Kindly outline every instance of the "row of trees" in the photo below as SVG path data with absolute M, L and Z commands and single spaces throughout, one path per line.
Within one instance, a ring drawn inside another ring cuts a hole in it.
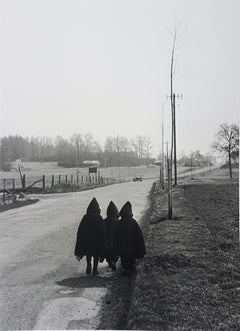
M 151 162 L 151 152 L 153 145 L 150 138 L 145 136 L 139 135 L 133 140 L 130 140 L 124 137 L 119 136 L 111 137 L 107 137 L 103 148 L 94 138 L 91 133 L 81 134 L 76 133 L 67 139 L 60 136 L 53 138 L 46 137 L 42 138 L 36 137 L 23 137 L 16 135 L 1 138 L 1 169 L 7 170 L 9 163 L 18 159 L 25 161 L 57 161 L 59 165 L 68 166 L 76 166 L 81 165 L 84 160 L 99 160 L 103 166 L 134 166 L 142 164 L 147 164 Z

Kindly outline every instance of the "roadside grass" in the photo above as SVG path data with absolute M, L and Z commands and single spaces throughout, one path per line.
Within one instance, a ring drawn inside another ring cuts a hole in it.
M 0 212 L 2 212 L 15 208 L 19 208 L 23 206 L 29 205 L 35 203 L 39 201 L 39 199 L 27 199 L 29 200 L 20 201 L 16 201 L 16 202 L 3 205 L 0 205 Z
M 175 204 L 174 209 L 175 220 L 166 220 L 166 195 L 156 184 L 152 195 L 152 213 L 147 238 L 147 257 L 139 264 L 126 329 L 149 330 L 240 330 L 240 307 L 239 232 L 239 207 L 238 178 L 231 181 L 224 176 L 218 178 L 212 177 L 210 182 L 204 179 L 194 181 L 187 185 L 180 185 L 173 190 Z

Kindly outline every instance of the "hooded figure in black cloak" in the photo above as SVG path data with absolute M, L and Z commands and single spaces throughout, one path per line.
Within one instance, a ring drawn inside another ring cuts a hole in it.
M 125 274 L 129 274 L 132 271 L 136 270 L 134 265 L 136 260 L 134 259 L 143 258 L 146 252 L 142 231 L 136 220 L 133 218 L 132 207 L 131 202 L 127 201 L 120 211 L 121 218 L 119 221 L 117 230 L 116 241 L 116 245 L 117 251 L 121 258 L 121 262 L 122 266 L 125 270 Z
M 107 243 L 107 248 L 106 259 L 109 265 L 114 272 L 116 269 L 116 263 L 119 257 L 115 254 L 115 247 L 116 233 L 119 220 L 119 212 L 115 204 L 111 201 L 108 206 L 107 211 L 107 218 L 105 218 L 105 224 Z
M 86 273 L 90 275 L 92 268 L 91 261 L 93 256 L 93 275 L 97 275 L 98 273 L 97 269 L 98 265 L 98 261 L 102 262 L 106 254 L 106 240 L 105 235 L 103 218 L 100 214 L 100 208 L 97 201 L 94 197 L 87 208 L 87 214 L 83 216 L 78 228 L 76 245 L 75 248 L 75 255 L 79 261 L 83 256 L 86 256 L 87 266 Z

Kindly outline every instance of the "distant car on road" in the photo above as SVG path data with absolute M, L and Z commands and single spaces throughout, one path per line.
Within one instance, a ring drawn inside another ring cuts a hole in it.
M 134 182 L 137 181 L 142 181 L 143 179 L 142 175 L 140 174 L 136 174 L 134 178 L 133 176 L 133 180 Z

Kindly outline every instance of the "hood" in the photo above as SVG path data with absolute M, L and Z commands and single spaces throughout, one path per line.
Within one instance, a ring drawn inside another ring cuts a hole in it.
M 95 197 L 94 197 L 90 203 L 87 209 L 87 214 L 100 214 L 100 210 L 101 211 L 98 203 Z
M 117 218 L 119 217 L 119 213 L 118 209 L 114 203 L 112 202 L 114 201 L 111 201 L 108 206 L 107 211 L 107 217 L 117 217 Z
M 121 217 L 128 216 L 132 217 L 133 215 L 132 210 L 132 206 L 130 202 L 128 200 L 121 209 L 120 211 L 120 215 Z

